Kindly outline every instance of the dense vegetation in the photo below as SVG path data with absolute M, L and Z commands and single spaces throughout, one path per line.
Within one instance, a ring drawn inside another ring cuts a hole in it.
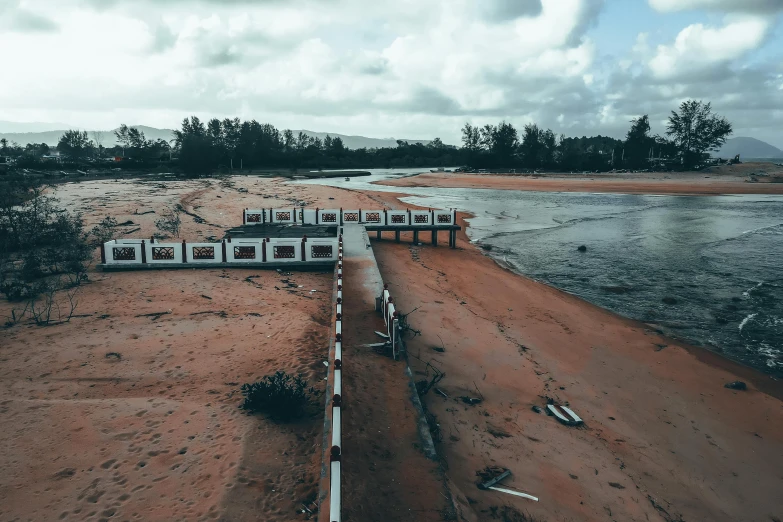
M 397 141 L 397 147 L 348 150 L 339 137 L 321 139 L 288 130 L 280 131 L 274 125 L 236 119 L 212 119 L 205 123 L 195 116 L 184 119 L 179 130 L 174 131 L 173 146 L 164 140 L 147 140 L 142 131 L 122 125 L 114 134 L 119 145 L 109 148 L 102 148 L 100 133 L 95 133 L 92 140 L 86 131 L 66 131 L 56 149 L 69 161 L 78 163 L 94 157 L 117 156 L 124 159 L 118 165 L 148 166 L 171 163 L 190 175 L 206 174 L 218 170 L 281 168 L 290 169 L 376 168 L 466 165 L 478 169 L 510 169 L 576 171 L 671 169 L 691 169 L 703 163 L 710 151 L 717 150 L 732 132 L 731 124 L 724 118 L 713 114 L 710 104 L 691 100 L 683 103 L 670 116 L 665 136 L 651 135 L 649 118 L 646 114 L 633 120 L 624 140 L 604 136 L 580 137 L 558 136 L 551 130 L 528 124 L 520 132 L 507 122 L 479 127 L 466 123 L 462 130 L 462 147 L 446 145 L 438 138 L 426 144 Z M 49 151 L 47 145 L 28 145 L 24 148 L 0 142 L 0 154 L 19 158 L 19 166 L 32 163 Z
M 81 217 L 60 207 L 56 199 L 44 193 L 38 181 L 31 177 L 10 174 L 0 177 L 0 292 L 10 301 L 17 303 L 5 321 L 8 326 L 26 318 L 43 325 L 70 319 L 76 307 L 78 287 L 87 279 L 87 272 L 96 245 L 112 238 L 112 222 L 106 220 L 90 231 L 85 231 Z

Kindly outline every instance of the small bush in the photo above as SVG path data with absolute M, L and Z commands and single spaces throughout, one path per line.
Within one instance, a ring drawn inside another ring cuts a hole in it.
M 308 386 L 307 381 L 300 375 L 295 376 L 282 371 L 278 371 L 274 374 L 265 376 L 261 380 L 251 384 L 244 384 L 241 389 L 244 399 L 240 407 L 251 413 L 261 412 L 269 414 L 273 417 L 283 420 L 289 420 L 300 417 L 305 414 L 313 396 L 317 393 L 314 388 Z
M 118 224 L 115 218 L 107 216 L 105 218 L 91 229 L 88 236 L 89 246 L 95 248 L 99 247 L 105 243 L 115 239 L 116 235 L 116 228 Z
M 180 211 L 177 207 L 173 209 L 165 209 L 161 218 L 155 221 L 155 225 L 160 231 L 171 235 L 177 238 L 180 238 L 180 228 L 181 224 Z

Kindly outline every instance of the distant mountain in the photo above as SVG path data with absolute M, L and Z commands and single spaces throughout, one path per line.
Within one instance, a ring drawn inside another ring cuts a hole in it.
M 361 136 L 349 135 L 345 135 L 337 133 L 332 133 L 318 132 L 306 130 L 291 130 L 296 135 L 301 132 L 315 138 L 323 139 L 328 135 L 333 138 L 338 137 L 342 140 L 345 147 L 350 149 L 396 147 L 397 145 L 397 138 L 370 138 Z M 411 144 L 420 143 L 424 145 L 429 144 L 432 140 L 410 139 L 399 139 L 405 141 Z
M 757 139 L 748 137 L 735 137 L 727 140 L 723 147 L 717 152 L 712 153 L 713 157 L 730 158 L 740 154 L 740 158 L 783 158 L 783 151 L 767 143 Z
M 5 138 L 10 142 L 16 142 L 23 146 L 29 143 L 45 143 L 51 146 L 55 146 L 66 129 L 74 128 L 69 126 L 65 126 L 61 129 L 42 132 L 6 132 L 0 131 L 0 138 Z M 167 141 L 173 138 L 172 130 L 168 129 L 159 129 L 141 125 L 134 126 L 144 133 L 147 139 L 153 140 L 162 139 Z M 116 139 L 114 135 L 114 130 L 103 131 L 103 146 L 112 146 L 116 144 Z M 94 139 L 92 131 L 88 131 L 90 134 L 90 139 Z
M 4 124 L 25 125 L 46 125 L 50 126 L 55 124 L 24 124 L 0 121 L 0 138 L 5 138 L 10 142 L 16 142 L 23 146 L 29 143 L 45 143 L 51 146 L 57 145 L 60 137 L 71 126 L 63 125 L 61 129 L 52 129 L 44 131 L 21 130 L 17 131 L 6 131 Z M 328 135 L 332 137 L 340 137 L 345 147 L 352 149 L 369 148 L 396 147 L 398 141 L 394 138 L 372 138 L 334 133 L 317 132 L 306 130 L 291 130 L 296 136 L 300 131 L 312 137 L 323 139 Z M 144 133 L 147 139 L 153 140 L 162 139 L 168 141 L 173 138 L 173 131 L 169 129 L 161 129 L 140 125 L 134 126 Z M 111 146 L 115 144 L 114 130 L 104 131 L 103 146 Z M 428 144 L 432 140 L 402 139 L 411 144 L 415 143 Z
M 70 128 L 70 125 L 63 123 L 24 122 L 16 122 L 0 120 L 0 133 L 33 133 L 57 130 L 64 128 Z
M 0 139 L 5 138 L 11 143 L 15 142 L 23 146 L 29 143 L 45 143 L 51 146 L 57 145 L 60 137 L 63 134 L 64 130 L 52 130 L 54 131 L 38 132 L 19 132 L 15 133 L 9 132 L 0 132 Z

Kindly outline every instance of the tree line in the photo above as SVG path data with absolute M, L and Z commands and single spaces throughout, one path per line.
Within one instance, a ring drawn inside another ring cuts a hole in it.
M 657 169 L 672 170 L 691 169 L 705 162 L 711 152 L 720 148 L 732 132 L 732 127 L 726 118 L 712 113 L 711 104 L 689 99 L 669 116 L 664 136 L 652 134 L 648 114 L 634 118 L 624 139 L 601 136 L 566 137 L 534 124 L 525 125 L 521 132 L 505 121 L 493 125 L 475 126 L 467 122 L 462 129 L 461 147 L 446 145 L 438 137 L 426 144 L 397 141 L 397 147 L 348 149 L 340 138 L 327 135 L 324 139 L 286 130 L 281 131 L 271 124 L 235 119 L 211 119 L 205 123 L 195 116 L 185 118 L 171 140 L 147 140 L 143 132 L 123 124 L 114 134 L 118 144 L 109 148 L 102 147 L 96 135 L 92 140 L 86 131 L 69 130 L 62 135 L 57 146 L 58 151 L 71 161 L 86 161 L 102 155 L 113 155 L 141 165 L 171 163 L 190 175 L 207 174 L 216 170 L 279 168 L 304 169 L 418 167 L 441 165 L 448 166 L 461 165 L 478 169 L 506 169 L 576 171 L 638 170 Z M 19 147 L 0 141 L 0 155 L 34 158 L 47 154 L 50 148 L 44 144 Z

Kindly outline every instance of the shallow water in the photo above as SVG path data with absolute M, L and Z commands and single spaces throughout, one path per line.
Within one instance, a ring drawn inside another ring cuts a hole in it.
M 535 192 L 476 189 L 400 188 L 368 184 L 372 181 L 422 171 L 421 169 L 374 171 L 371 177 L 342 180 L 316 180 L 298 181 L 356 189 L 404 192 L 414 195 L 403 201 L 438 208 L 455 208 L 473 213 L 468 232 L 471 240 L 491 246 L 490 254 L 516 271 L 569 292 L 626 317 L 660 325 L 667 332 L 782 378 L 783 374 L 783 196 L 740 195 L 734 196 L 671 196 Z M 586 253 L 576 250 L 581 244 L 587 247 Z

